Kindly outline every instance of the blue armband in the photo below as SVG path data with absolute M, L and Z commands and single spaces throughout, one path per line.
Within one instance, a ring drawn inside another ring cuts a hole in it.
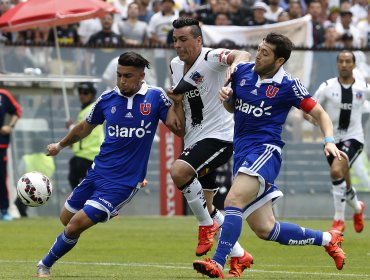
M 326 136 L 328 137 L 324 137 L 324 144 L 331 143 L 335 143 L 335 141 L 334 137 L 330 136 Z

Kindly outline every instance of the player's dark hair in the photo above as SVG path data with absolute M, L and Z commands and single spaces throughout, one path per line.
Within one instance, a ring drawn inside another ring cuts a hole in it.
M 192 27 L 191 28 L 190 34 L 194 37 L 192 38 L 202 37 L 202 34 L 201 29 L 199 23 L 199 21 L 195 19 L 187 17 L 181 17 L 173 21 L 172 26 L 176 29 L 188 26 Z
M 276 58 L 280 58 L 281 57 L 285 59 L 284 63 L 286 63 L 290 57 L 292 49 L 294 48 L 294 45 L 290 39 L 284 35 L 271 32 L 264 39 L 265 42 L 275 46 L 275 48 L 274 53 Z
M 118 60 L 118 64 L 122 66 L 131 66 L 144 69 L 145 67 L 149 69 L 150 67 L 150 62 L 143 57 L 139 54 L 135 52 L 126 52 L 122 54 L 121 54 Z
M 336 58 L 337 63 L 339 59 L 339 55 L 343 53 L 348 53 L 352 55 L 352 59 L 354 64 L 356 63 L 356 59 L 354 53 L 352 51 L 348 50 L 341 50 L 338 54 Z

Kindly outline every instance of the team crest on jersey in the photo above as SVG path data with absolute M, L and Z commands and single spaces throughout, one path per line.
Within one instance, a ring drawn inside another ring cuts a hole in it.
M 355 95 L 356 99 L 361 100 L 363 97 L 363 93 L 361 92 L 355 92 Z
M 151 110 L 151 104 L 149 103 L 141 103 L 140 106 L 140 111 L 142 115 L 149 115 Z
M 240 85 L 241 87 L 245 85 L 246 84 L 246 80 L 244 79 L 242 79 L 240 83 Z
M 196 71 L 192 73 L 190 77 L 197 85 L 201 83 L 202 81 L 203 83 L 204 77 L 205 76 L 203 76 L 198 72 Z
M 114 114 L 116 111 L 116 106 L 113 106 L 111 109 L 111 113 Z
M 257 95 L 257 89 L 255 89 L 251 91 L 251 94 L 256 95 Z
M 271 85 L 269 85 L 266 91 L 266 96 L 270 98 L 271 98 L 275 97 L 277 93 L 279 90 L 279 88 L 275 87 L 274 87 Z

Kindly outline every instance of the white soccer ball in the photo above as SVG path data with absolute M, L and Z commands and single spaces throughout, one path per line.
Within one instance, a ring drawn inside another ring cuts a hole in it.
M 49 178 L 43 174 L 39 172 L 34 171 L 25 174 L 20 178 L 17 184 L 17 194 L 20 199 L 25 205 L 33 207 L 37 207 L 43 205 L 48 201 L 51 196 L 52 192 L 52 186 L 51 182 Z

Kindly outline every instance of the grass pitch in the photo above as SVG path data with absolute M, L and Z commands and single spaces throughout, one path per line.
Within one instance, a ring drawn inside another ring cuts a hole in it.
M 98 225 L 90 229 L 83 234 L 75 248 L 55 264 L 52 270 L 52 279 L 209 279 L 196 273 L 192 267 L 192 262 L 199 258 L 194 255 L 197 241 L 197 224 L 194 217 L 130 217 L 120 216 L 107 223 Z M 341 272 L 336 270 L 334 262 L 325 252 L 324 247 L 312 246 L 299 247 L 287 246 L 258 239 L 244 222 L 243 231 L 240 242 L 254 257 L 255 264 L 249 269 L 245 271 L 241 279 L 306 279 L 370 279 L 370 224 L 368 220 L 363 232 L 359 234 L 355 232 L 350 221 L 348 220 L 343 247 L 347 257 L 346 264 Z M 43 257 L 63 228 L 57 218 L 28 218 L 8 222 L 0 221 L 0 279 L 35 279 L 36 264 Z M 305 220 L 293 220 L 301 226 L 324 230 L 331 226 L 331 221 Z M 207 256 L 211 257 L 214 252 L 214 248 Z

